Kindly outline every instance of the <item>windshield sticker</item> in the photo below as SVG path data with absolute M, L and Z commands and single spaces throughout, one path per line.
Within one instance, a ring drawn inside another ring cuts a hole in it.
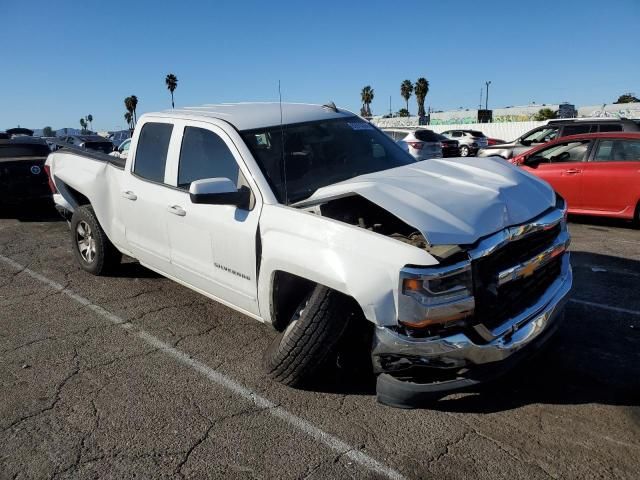
M 347 122 L 348 125 L 354 130 L 373 130 L 373 126 L 370 124 L 366 122 Z

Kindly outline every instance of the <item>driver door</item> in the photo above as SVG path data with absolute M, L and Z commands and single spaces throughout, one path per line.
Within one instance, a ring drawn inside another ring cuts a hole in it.
M 548 182 L 566 201 L 570 209 L 579 209 L 583 207 L 583 172 L 586 159 L 592 142 L 588 140 L 576 140 L 578 141 L 561 142 L 534 152 L 524 160 L 523 168 L 534 175 Z M 542 160 L 539 164 L 531 163 L 534 156 Z

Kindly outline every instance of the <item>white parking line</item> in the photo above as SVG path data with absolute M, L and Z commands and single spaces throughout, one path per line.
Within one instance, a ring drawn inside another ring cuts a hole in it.
M 296 429 L 370 471 L 393 480 L 404 480 L 405 478 L 400 472 L 379 462 L 356 447 L 351 445 L 328 433 L 283 408 L 226 375 L 192 358 L 187 354 L 173 347 L 147 332 L 134 326 L 130 323 L 68 289 L 62 285 L 32 270 L 8 257 L 0 255 L 0 261 L 5 263 L 56 290 L 111 322 L 118 325 L 127 330 L 136 332 L 138 337 L 148 344 L 171 356 L 179 362 L 199 372 L 212 382 L 227 389 L 246 400 L 251 402 L 271 415 L 282 420 Z
M 570 299 L 570 302 L 579 304 L 603 309 L 613 311 L 620 313 L 635 315 L 640 315 L 640 311 L 629 309 L 622 308 L 593 302 L 575 299 Z

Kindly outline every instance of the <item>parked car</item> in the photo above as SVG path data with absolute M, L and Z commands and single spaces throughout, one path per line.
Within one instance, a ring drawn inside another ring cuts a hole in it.
M 63 142 L 73 146 L 85 149 L 93 150 L 108 154 L 114 151 L 114 146 L 112 142 L 98 135 L 70 135 L 72 136 L 61 137 Z
M 440 134 L 435 134 L 442 145 L 442 156 L 445 158 L 455 157 L 459 157 L 460 153 L 459 142 L 456 140 L 450 139 Z
M 599 133 L 564 137 L 535 148 L 510 160 L 514 164 L 519 165 L 529 172 L 547 181 L 567 201 L 569 213 L 616 217 L 635 220 L 640 223 L 640 133 Z
M 131 139 L 127 139 L 119 145 L 120 146 L 109 155 L 125 159 L 127 158 L 131 142 Z
M 446 137 L 459 141 L 460 156 L 465 157 L 473 155 L 476 155 L 479 149 L 487 146 L 488 142 L 487 138 L 481 131 L 473 130 L 458 129 L 456 130 L 448 130 L 441 133 Z
M 13 138 L 3 138 L 0 142 L 0 205 L 23 205 L 27 202 L 46 200 L 51 200 L 51 192 L 47 175 L 45 171 L 45 161 L 50 152 L 49 148 L 45 142 L 37 138 L 26 136 L 18 136 Z
M 126 129 L 127 130 L 122 130 L 110 132 L 107 138 L 110 141 L 115 145 L 120 145 L 126 140 L 131 138 L 131 134 L 130 130 Z
M 329 105 L 249 103 L 218 105 L 146 114 L 139 119 L 127 160 L 91 152 L 60 150 L 46 160 L 57 191 L 53 198 L 70 222 L 72 251 L 81 268 L 95 275 L 116 271 L 122 253 L 134 257 L 149 268 L 275 328 L 279 332 L 263 357 L 270 376 L 291 386 L 310 382 L 321 366 L 334 359 L 338 342 L 356 353 L 359 342 L 344 333 L 354 331 L 360 340 L 373 331 L 373 345 L 367 342 L 377 380 L 378 401 L 392 405 L 411 406 L 427 398 L 473 385 L 536 350 L 556 330 L 572 283 L 564 202 L 546 183 L 499 159 L 436 159 L 419 163 L 376 127 L 354 114 Z
M 399 146 L 414 158 L 419 161 L 435 158 L 442 158 L 443 154 L 442 149 L 442 145 L 439 139 L 439 135 L 427 129 L 384 129 L 383 131 L 389 136 L 396 141 Z
M 550 120 L 547 124 L 529 131 L 522 135 L 512 142 L 495 145 L 484 148 L 477 155 L 483 157 L 495 155 L 508 159 L 526 152 L 533 147 L 546 143 L 557 138 L 579 134 L 603 132 L 640 132 L 640 120 L 601 118 L 582 118 L 578 119 L 570 119 Z

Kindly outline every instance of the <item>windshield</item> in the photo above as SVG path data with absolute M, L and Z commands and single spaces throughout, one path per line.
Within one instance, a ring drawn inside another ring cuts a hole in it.
M 319 188 L 361 175 L 415 163 L 415 159 L 405 152 L 390 138 L 367 122 L 357 117 L 343 118 L 264 128 L 241 132 L 242 137 L 251 150 L 258 164 L 280 202 L 290 204 L 308 197 Z M 283 144 L 285 156 L 281 155 Z

